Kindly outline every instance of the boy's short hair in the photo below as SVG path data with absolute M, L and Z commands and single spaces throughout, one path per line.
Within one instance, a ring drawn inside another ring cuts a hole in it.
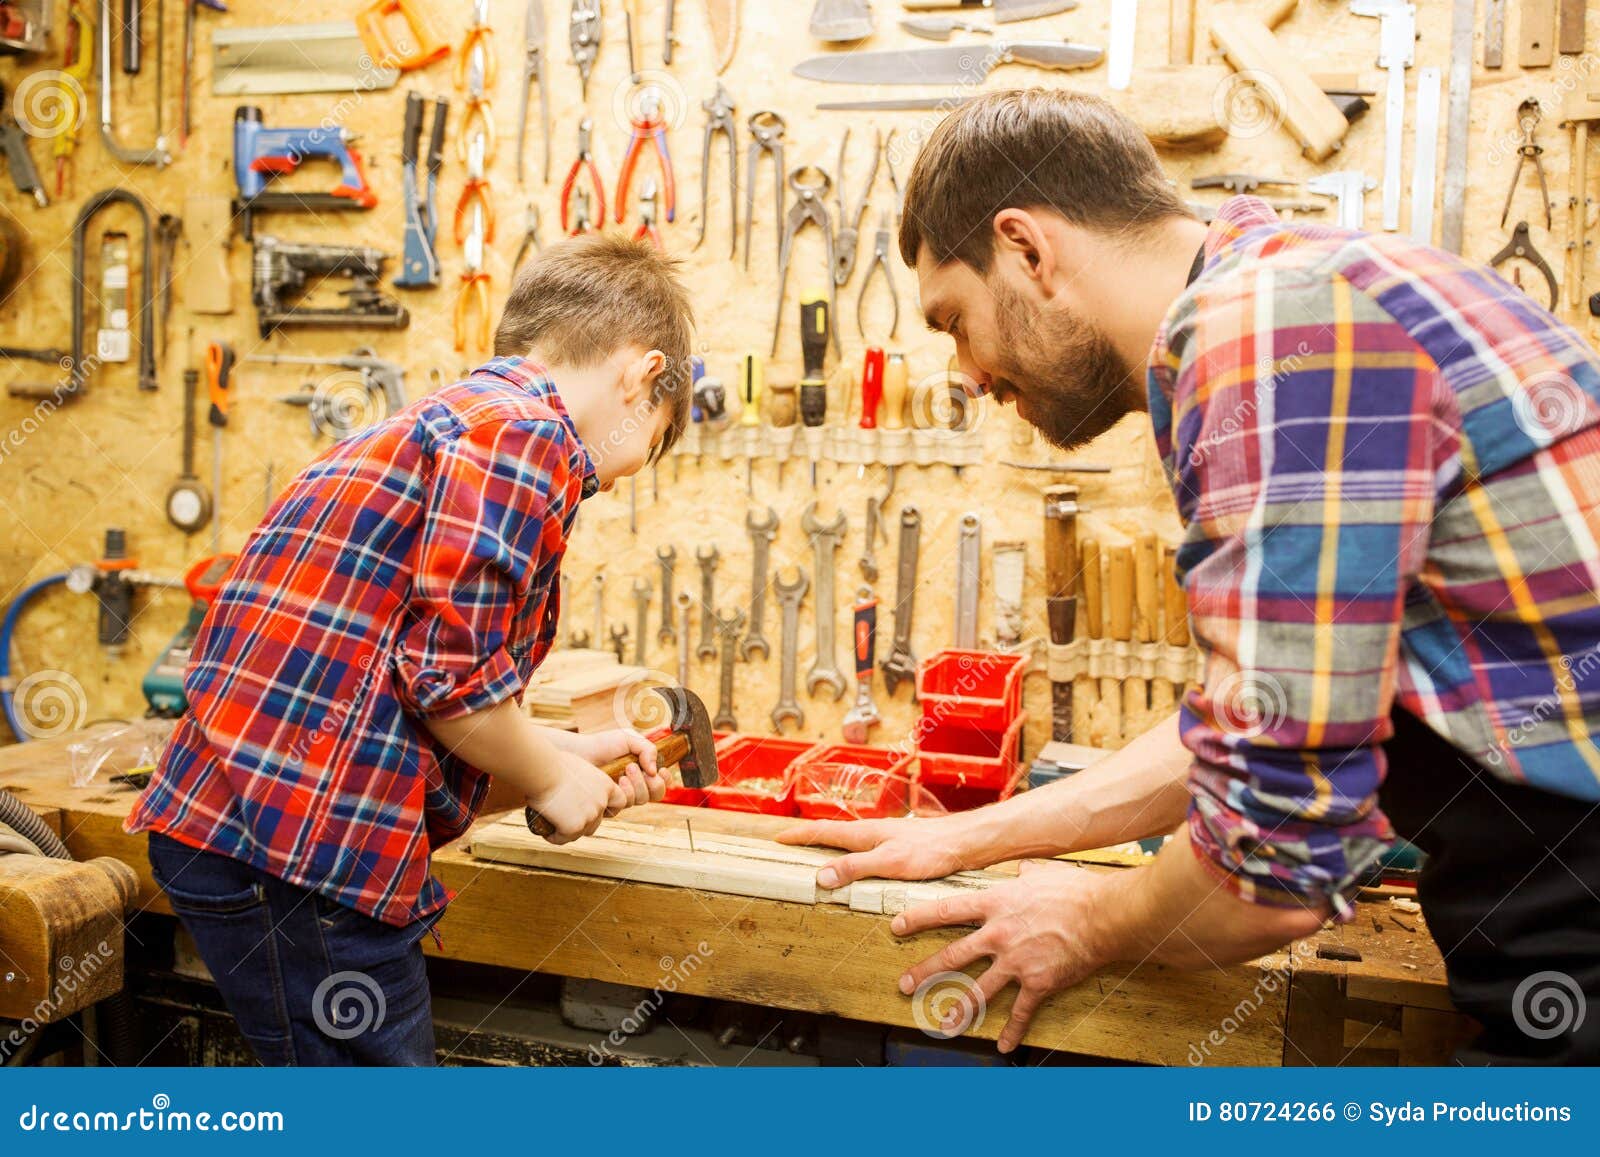
M 689 418 L 692 386 L 688 363 L 693 331 L 692 305 L 678 274 L 680 264 L 645 241 L 634 241 L 615 233 L 592 233 L 551 244 L 516 277 L 494 339 L 495 356 L 525 356 L 536 346 L 546 357 L 577 367 L 594 365 L 629 343 L 663 352 L 667 365 L 651 390 L 650 405 L 667 409 L 668 421 L 659 452 L 663 455 L 680 438 Z
M 1100 97 L 1067 90 L 1037 88 L 986 93 L 957 107 L 937 125 L 921 149 L 907 183 L 898 240 L 903 261 L 914 269 L 925 245 L 937 265 L 957 259 L 981 275 L 988 273 L 994 254 L 993 218 L 1006 208 L 1049 208 L 1074 225 L 1132 238 L 1171 216 L 1192 216 L 1166 178 L 1153 147 L 1134 121 Z

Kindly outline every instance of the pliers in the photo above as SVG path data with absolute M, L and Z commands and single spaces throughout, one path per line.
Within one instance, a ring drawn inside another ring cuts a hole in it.
M 454 236 L 457 244 L 465 244 L 468 234 L 466 224 L 468 208 L 476 207 L 474 221 L 483 230 L 482 243 L 492 242 L 495 228 L 494 202 L 489 193 L 489 185 L 484 169 L 486 142 L 482 133 L 474 133 L 467 145 L 467 174 L 454 215 Z
M 700 219 L 700 235 L 693 248 L 698 249 L 705 239 L 708 225 L 710 155 L 713 137 L 720 132 L 726 135 L 728 154 L 728 164 L 730 228 L 730 259 L 736 256 L 738 243 L 737 206 L 737 163 L 736 126 L 732 115 L 736 107 L 731 97 L 719 82 L 713 95 L 701 104 L 707 115 L 703 141 L 701 173 L 702 199 Z
M 663 250 L 664 246 L 659 231 L 656 226 L 658 190 L 655 178 L 649 176 L 643 183 L 640 200 L 640 223 L 632 238 L 636 241 L 648 238 L 657 250 Z
M 789 209 L 780 244 L 776 310 L 772 349 L 772 355 L 777 356 L 787 274 L 795 236 L 808 222 L 817 225 L 823 235 L 826 267 L 831 273 L 836 262 L 831 225 L 825 199 L 833 184 L 832 179 L 825 171 L 813 166 L 801 166 L 789 174 L 788 182 L 798 199 Z M 828 282 L 829 318 L 836 317 L 835 287 L 830 276 Z M 829 325 L 832 346 L 836 355 L 840 355 L 839 325 Z
M 784 217 L 784 179 L 786 172 L 784 161 L 784 137 L 786 122 L 777 112 L 761 109 L 747 118 L 747 126 L 752 136 L 747 152 L 747 167 L 744 269 L 750 269 L 750 251 L 754 212 L 754 200 L 758 163 L 762 152 L 771 153 L 774 162 L 775 227 L 781 255 L 781 228 Z
M 480 201 L 473 205 L 472 222 L 463 242 L 464 266 L 454 312 L 454 350 L 462 353 L 466 348 L 468 336 L 468 322 L 470 313 L 475 306 L 479 315 L 474 348 L 481 350 L 489 349 L 490 308 L 489 297 L 489 275 L 483 268 L 486 237 L 486 228 L 483 208 L 484 202 Z
M 843 286 L 848 282 L 856 264 L 859 241 L 859 228 L 878 169 L 883 148 L 882 133 L 878 132 L 870 170 L 853 209 L 846 205 L 844 185 L 845 161 L 851 131 L 847 127 L 841 139 L 838 163 L 838 183 L 835 188 L 837 211 L 837 232 L 834 243 L 833 279 L 837 286 Z
M 873 256 L 858 292 L 856 307 L 858 331 L 865 339 L 864 316 L 864 301 L 874 276 L 881 268 L 887 285 L 893 309 L 892 321 L 889 337 L 894 338 L 897 332 L 900 309 L 898 294 L 890 262 L 891 213 L 883 210 L 879 217 L 879 223 L 875 235 Z
M 494 86 L 496 77 L 496 58 L 492 46 L 492 27 L 489 22 L 489 0 L 474 0 L 472 8 L 472 22 L 467 28 L 456 63 L 455 72 L 455 84 L 458 89 L 466 87 L 470 60 L 478 49 L 482 51 L 482 76 L 477 92 L 479 96 Z
M 647 86 L 639 95 L 638 114 L 631 118 L 632 131 L 620 170 L 616 194 L 615 219 L 618 224 L 625 222 L 627 194 L 633 172 L 646 137 L 653 139 L 661 163 L 665 218 L 668 223 L 675 221 L 675 181 L 667 141 L 667 125 L 661 114 L 661 99 L 659 90 L 654 86 Z
M 539 233 L 541 218 L 539 208 L 533 201 L 527 203 L 525 214 L 525 226 L 523 238 L 513 264 L 513 272 L 521 268 L 530 250 L 537 252 L 542 249 Z
M 461 160 L 468 159 L 468 141 L 481 134 L 485 141 L 484 160 L 486 164 L 492 162 L 496 147 L 496 134 L 491 101 L 486 94 L 486 85 L 494 70 L 494 58 L 485 39 L 479 38 L 459 59 L 458 63 L 465 62 L 469 81 L 458 138 L 458 155 Z
M 597 211 L 592 219 L 584 212 L 585 224 L 592 225 L 595 220 L 604 221 L 606 211 L 605 194 L 599 171 L 594 163 L 591 147 L 592 119 L 585 117 L 579 124 L 578 155 L 568 172 L 561 189 L 561 225 L 564 234 L 571 235 L 586 232 L 588 228 L 574 228 L 571 223 L 569 206 L 580 172 L 586 168 L 591 178 Z

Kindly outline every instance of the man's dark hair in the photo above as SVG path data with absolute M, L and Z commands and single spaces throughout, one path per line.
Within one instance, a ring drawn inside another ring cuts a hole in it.
M 1056 89 L 1037 88 L 986 94 L 959 106 L 938 124 L 919 153 L 907 184 L 899 238 L 901 256 L 913 268 L 924 245 L 939 265 L 957 259 L 981 274 L 987 273 L 994 254 L 993 217 L 1007 208 L 1050 208 L 1075 225 L 1110 233 L 1139 234 L 1167 217 L 1191 215 L 1165 176 L 1152 146 L 1135 123 L 1098 96 Z
M 656 456 L 664 455 L 679 439 L 689 420 L 692 386 L 689 364 L 694 314 L 680 276 L 681 264 L 644 241 L 635 241 L 617 233 L 593 233 L 551 244 L 517 276 L 496 333 L 494 347 L 495 356 L 526 356 L 535 345 L 547 356 L 576 367 L 594 366 L 628 343 L 663 352 L 667 365 L 652 387 L 650 404 L 668 409 L 668 424 Z

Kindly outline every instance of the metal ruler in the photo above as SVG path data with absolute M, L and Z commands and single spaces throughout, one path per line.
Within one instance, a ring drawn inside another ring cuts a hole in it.
M 1487 0 L 1485 20 L 1485 49 L 1484 64 L 1487 69 L 1499 69 L 1503 67 L 1504 53 L 1506 0 Z M 1457 28 L 1459 29 L 1460 5 L 1457 4 Z M 1452 81 L 1452 92 L 1455 85 Z
M 1454 0 L 1447 123 L 1441 246 L 1458 254 L 1463 251 L 1468 139 L 1470 126 L 1470 103 L 1473 57 L 1473 38 L 1474 0 Z M 1491 18 L 1497 5 L 1497 0 L 1490 0 Z M 1503 21 L 1503 0 L 1499 0 Z
M 981 535 L 981 523 L 977 513 L 968 512 L 961 518 L 958 540 L 954 646 L 959 649 L 972 650 L 977 648 L 977 632 Z
M 1419 70 L 1416 98 L 1414 161 L 1411 190 L 1410 237 L 1423 244 L 1432 244 L 1435 196 L 1437 189 L 1437 161 L 1439 140 L 1442 73 L 1438 67 L 1425 67 Z

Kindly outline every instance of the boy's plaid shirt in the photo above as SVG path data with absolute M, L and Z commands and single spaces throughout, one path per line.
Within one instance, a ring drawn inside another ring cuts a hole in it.
M 1600 362 L 1577 334 L 1491 270 L 1403 238 L 1279 221 L 1262 200 L 1240 196 L 1224 204 L 1207 236 L 1203 271 L 1168 313 L 1150 357 L 1149 397 L 1157 441 L 1187 530 L 1176 565 L 1189 597 L 1194 636 L 1206 657 L 1205 685 L 1181 706 L 1182 739 L 1193 754 L 1190 838 L 1237 892 L 1262 901 L 1325 900 L 1347 918 L 1355 886 L 1393 835 L 1376 802 L 1394 703 L 1499 777 L 1572 798 L 1574 823 L 1600 799 L 1600 402 Z
M 514 358 L 494 361 L 325 453 L 297 477 L 251 536 L 200 627 L 184 682 L 189 706 L 126 829 L 160 831 L 190 846 L 230 856 L 390 924 L 403 925 L 443 907 L 448 895 L 428 873 L 429 850 L 464 833 L 487 789 L 485 775 L 440 749 L 420 721 L 484 710 L 520 692 L 554 641 L 559 611 L 559 565 L 580 502 L 597 488 L 593 464 L 551 382 L 539 368 Z

